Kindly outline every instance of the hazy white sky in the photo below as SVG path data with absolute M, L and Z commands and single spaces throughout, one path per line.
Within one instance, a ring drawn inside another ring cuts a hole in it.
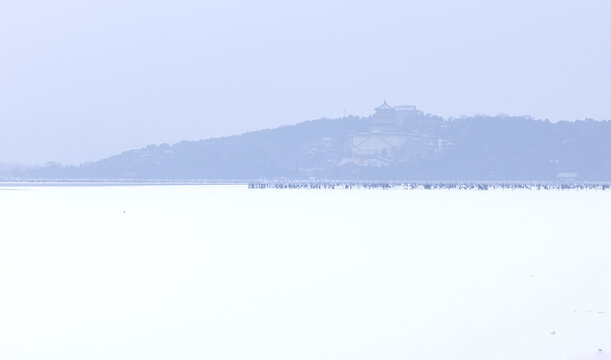
M 346 114 L 367 115 L 386 98 L 392 104 L 412 104 L 427 112 L 450 116 L 484 113 L 530 114 L 539 118 L 574 120 L 578 118 L 611 119 L 611 1 L 505 0 L 332 1 L 314 0 L 306 2 L 228 0 L 223 1 L 81 0 L 9 0 L 0 2 L 0 162 L 39 163 L 52 160 L 69 163 L 98 159 L 124 150 L 150 144 L 220 136 L 323 117 L 337 117 Z

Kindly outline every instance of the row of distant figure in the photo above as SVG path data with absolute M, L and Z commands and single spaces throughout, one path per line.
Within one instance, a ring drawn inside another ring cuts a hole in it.
M 507 189 L 540 190 L 601 190 L 605 191 L 611 189 L 611 184 L 607 183 L 497 183 L 476 183 L 470 182 L 466 183 L 458 182 L 437 183 L 417 182 L 370 182 L 366 181 L 360 182 L 324 181 L 262 181 L 248 183 L 248 189 L 391 189 L 424 190 L 451 189 L 460 190 L 484 190 Z

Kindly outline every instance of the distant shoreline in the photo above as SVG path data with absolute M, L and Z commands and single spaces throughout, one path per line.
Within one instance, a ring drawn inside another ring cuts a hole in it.
M 417 190 L 439 190 L 443 189 L 458 190 L 484 190 L 507 189 L 542 190 L 611 190 L 611 182 L 596 182 L 592 181 L 572 182 L 550 181 L 413 181 L 347 180 L 295 180 L 289 179 L 249 180 L 235 179 L 231 180 L 223 179 L 176 180 L 162 179 L 137 179 L 132 180 L 126 179 L 2 179 L 0 183 L 0 187 L 11 187 L 60 186 L 141 186 L 212 185 L 237 185 L 246 186 L 250 189 L 394 189 Z

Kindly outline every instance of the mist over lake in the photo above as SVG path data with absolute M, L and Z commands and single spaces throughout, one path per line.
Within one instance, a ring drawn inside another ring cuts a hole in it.
M 448 190 L 250 190 L 245 186 L 172 186 L 4 187 L 0 194 L 0 359 L 372 359 L 607 359 L 611 348 L 611 290 L 610 235 L 611 191 Z

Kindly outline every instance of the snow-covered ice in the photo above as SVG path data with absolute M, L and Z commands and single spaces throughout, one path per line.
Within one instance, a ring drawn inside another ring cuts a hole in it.
M 250 190 L 243 186 L 96 186 L 88 187 L 20 187 L 0 192 L 0 360 L 154 359 L 419 359 L 610 359 L 611 342 L 611 192 L 596 191 Z

